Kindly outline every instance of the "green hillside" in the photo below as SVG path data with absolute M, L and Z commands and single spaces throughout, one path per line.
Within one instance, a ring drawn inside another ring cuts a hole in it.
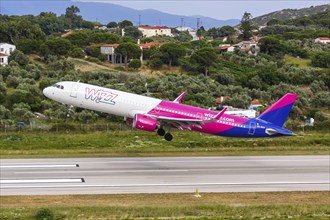
M 265 15 L 259 16 L 253 19 L 254 22 L 259 25 L 266 25 L 270 20 L 275 19 L 286 21 L 288 20 L 295 19 L 306 16 L 309 17 L 316 14 L 328 11 L 330 10 L 330 6 L 328 4 L 306 8 L 298 9 L 286 9 L 278 11 L 273 12 Z

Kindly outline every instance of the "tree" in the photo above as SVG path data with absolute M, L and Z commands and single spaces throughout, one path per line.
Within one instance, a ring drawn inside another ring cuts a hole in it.
M 94 112 L 89 110 L 84 109 L 86 110 L 82 110 L 78 115 L 78 120 L 80 121 L 88 124 L 91 120 L 93 122 L 97 119 L 98 115 Z
M 174 43 L 168 43 L 166 44 L 165 44 L 160 47 L 160 51 L 162 52 L 163 56 L 163 57 L 166 61 L 168 64 L 170 69 L 172 67 L 172 63 L 177 61 L 180 57 L 182 57 L 186 54 L 186 50 L 184 46 L 182 44 Z
M 41 52 L 40 51 L 40 47 L 42 43 L 42 41 L 41 40 L 27 39 L 23 39 L 19 41 L 18 40 L 17 46 L 16 44 L 18 50 L 19 50 L 26 54 L 37 53 Z
M 90 42 L 95 43 L 106 43 L 110 44 L 119 43 L 120 39 L 120 37 L 118 35 L 109 33 L 99 32 L 95 32 L 91 34 L 89 34 L 89 36 Z
M 199 38 L 199 39 L 203 38 L 206 34 L 206 31 L 204 27 L 202 26 L 197 30 L 196 34 Z
M 295 21 L 295 23 L 296 25 L 305 27 L 309 25 L 313 24 L 313 22 L 310 18 L 306 17 L 302 17 L 298 19 Z
M 211 48 L 206 47 L 196 51 L 191 57 L 191 59 L 194 63 L 195 62 L 202 67 L 203 67 L 205 76 L 209 75 L 208 74 L 208 68 L 216 63 L 217 56 L 214 50 Z
M 261 39 L 259 43 L 260 47 L 260 52 L 265 53 L 271 55 L 272 55 L 285 52 L 286 48 L 285 45 L 282 44 L 281 41 L 274 37 L 269 36 Z
M 143 58 L 147 60 L 148 59 L 161 58 L 162 56 L 162 54 L 159 47 L 155 46 L 153 46 L 151 47 L 143 50 Z
M 329 68 L 330 66 L 330 52 L 319 52 L 321 53 L 317 53 L 312 56 L 311 62 L 312 66 L 317 67 L 325 68 Z
M 72 49 L 69 54 L 71 57 L 78 58 L 84 58 L 84 56 L 83 49 L 78 47 L 77 47 L 73 49 Z
M 252 15 L 250 13 L 246 12 L 245 12 L 241 20 L 239 29 L 242 31 L 242 36 L 244 40 L 247 40 L 251 38 L 252 36 L 252 31 L 254 28 L 253 24 L 252 23 Z
M 188 42 L 192 40 L 193 38 L 189 33 L 188 31 L 182 31 L 184 32 L 180 32 L 175 38 L 177 40 L 181 42 Z
M 230 36 L 234 34 L 235 33 L 235 29 L 231 26 L 225 25 L 227 26 L 223 26 L 219 29 L 220 35 L 221 37 L 228 36 Z
M 76 14 L 80 12 L 80 9 L 76 6 L 73 5 L 67 8 L 66 7 L 65 19 L 66 23 L 65 24 L 67 28 L 71 29 L 80 28 L 83 20 L 81 16 L 80 16 Z
M 162 67 L 163 63 L 163 61 L 159 58 L 155 57 L 157 58 L 154 58 L 149 61 L 149 65 L 151 69 L 160 69 Z
M 142 33 L 137 27 L 132 26 L 128 26 L 124 28 L 124 30 L 125 36 L 129 36 L 137 39 L 138 38 L 142 37 L 143 34 Z
M 227 98 L 223 103 L 225 105 L 229 105 L 234 107 L 246 109 L 248 107 L 252 100 L 250 96 L 247 96 L 249 95 L 244 93 L 242 94 L 234 94 L 231 98 Z
M 16 19 L 4 22 L 0 22 L 0 36 L 1 42 L 7 42 L 12 43 L 16 45 L 20 40 L 25 39 L 43 40 L 45 39 L 45 35 L 44 33 L 37 24 L 34 24 L 29 20 L 25 17 L 20 17 Z
M 94 27 L 94 23 L 89 21 L 83 20 L 81 24 L 82 26 L 82 28 L 91 29 L 95 28 Z
M 286 82 L 286 76 L 279 71 L 276 67 L 272 66 L 265 66 L 257 71 L 258 76 L 262 79 L 262 81 L 268 84 L 269 85 L 276 85 L 280 83 L 281 82 Z
M 117 28 L 118 24 L 116 23 L 118 22 L 113 21 L 109 22 L 106 26 L 108 27 L 106 28 Z
M 47 40 L 45 43 L 47 47 L 47 48 L 51 54 L 63 56 L 67 56 L 72 46 L 72 45 L 69 40 L 61 38 L 53 38 L 55 39 Z
M 67 36 L 66 39 L 70 41 L 73 45 L 75 45 L 79 47 L 87 46 L 89 43 L 89 36 L 86 32 L 82 31 L 78 31 L 80 32 L 75 32 Z
M 29 59 L 28 58 L 22 51 L 16 50 L 14 51 L 13 51 L 9 57 L 9 62 L 11 61 L 15 61 L 17 63 L 21 66 L 25 66 L 29 63 Z
M 55 13 L 51 12 L 41 12 L 39 16 L 37 17 L 37 21 L 39 25 L 39 26 L 46 35 L 49 35 L 53 33 L 60 32 L 64 31 L 65 27 L 64 29 L 65 24 L 64 19 L 58 18 Z
M 115 50 L 115 53 L 123 55 L 125 59 L 125 64 L 127 67 L 128 60 L 134 58 L 139 58 L 141 55 L 141 48 L 136 45 L 132 43 L 122 43 L 124 44 L 120 44 Z
M 0 105 L 0 120 L 9 119 L 10 119 L 11 115 L 10 110 L 6 108 L 4 107 L 6 106 Z
M 23 121 L 27 119 L 28 120 L 29 120 L 34 117 L 34 115 L 31 111 L 31 109 L 29 105 L 25 103 L 18 103 L 13 105 L 13 109 L 12 113 L 15 118 L 20 120 Z
M 129 26 L 133 26 L 133 23 L 131 21 L 127 20 L 124 20 L 118 23 L 119 28 L 124 28 Z
M 128 65 L 129 68 L 137 69 L 141 67 L 142 63 L 141 63 L 140 59 L 133 59 L 133 61 L 132 59 Z
M 213 27 L 207 30 L 207 35 L 211 37 L 213 38 L 211 39 L 215 39 L 220 37 L 220 32 L 218 28 Z
M 281 20 L 274 18 L 272 19 L 271 20 L 267 22 L 267 26 L 281 25 L 285 23 Z

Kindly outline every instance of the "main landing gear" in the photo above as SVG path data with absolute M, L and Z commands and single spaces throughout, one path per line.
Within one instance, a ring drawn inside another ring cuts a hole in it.
M 166 133 L 166 131 L 161 127 L 157 130 L 157 134 L 160 136 L 164 136 L 164 139 L 167 141 L 171 141 L 173 138 L 172 134 L 170 133 L 170 129 L 168 129 L 168 133 Z

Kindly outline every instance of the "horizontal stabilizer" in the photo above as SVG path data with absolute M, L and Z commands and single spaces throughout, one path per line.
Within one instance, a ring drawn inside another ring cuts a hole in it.
M 285 135 L 291 135 L 289 136 L 293 135 L 297 135 L 291 132 L 283 131 L 282 131 L 270 128 L 267 128 L 266 131 L 267 134 L 270 135 L 280 134 Z
M 224 114 L 227 109 L 228 108 L 223 108 L 223 110 L 222 110 L 212 119 L 216 121 L 220 119 L 220 117 Z

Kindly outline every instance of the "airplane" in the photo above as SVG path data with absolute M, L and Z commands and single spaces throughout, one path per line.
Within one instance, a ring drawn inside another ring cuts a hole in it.
M 225 114 L 226 108 L 220 111 L 214 111 L 187 105 L 180 103 L 186 94 L 185 91 L 173 101 L 169 101 L 130 93 L 83 83 L 70 81 L 63 81 L 47 87 L 43 91 L 44 95 L 49 98 L 58 102 L 71 106 L 122 116 L 127 123 L 131 124 L 133 128 L 151 132 L 156 132 L 160 136 L 164 136 L 165 140 L 170 141 L 174 138 L 171 132 L 172 128 L 183 130 L 184 129 L 216 135 L 229 137 L 250 138 L 289 136 L 295 135 L 293 132 L 282 127 L 287 118 L 292 107 L 298 96 L 291 93 L 286 94 L 261 114 L 255 118 L 246 118 Z

